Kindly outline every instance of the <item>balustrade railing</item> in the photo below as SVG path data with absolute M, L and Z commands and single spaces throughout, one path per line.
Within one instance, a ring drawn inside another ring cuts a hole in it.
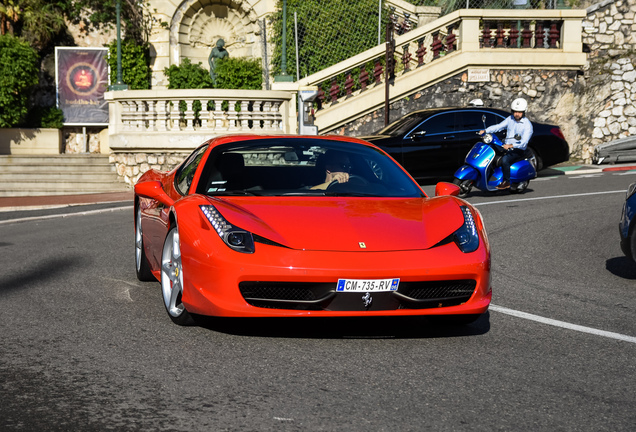
M 265 91 L 200 89 L 196 90 L 123 91 L 106 93 L 106 99 L 110 104 L 110 133 L 159 132 L 191 132 L 217 134 L 226 133 L 288 133 L 292 95 L 288 92 Z

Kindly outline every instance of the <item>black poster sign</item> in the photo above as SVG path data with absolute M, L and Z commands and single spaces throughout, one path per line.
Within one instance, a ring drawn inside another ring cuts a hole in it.
M 107 125 L 109 120 L 108 104 L 104 99 L 104 94 L 108 87 L 108 67 L 107 60 L 108 48 L 78 48 L 56 47 L 57 100 L 58 106 L 64 113 L 64 125 Z

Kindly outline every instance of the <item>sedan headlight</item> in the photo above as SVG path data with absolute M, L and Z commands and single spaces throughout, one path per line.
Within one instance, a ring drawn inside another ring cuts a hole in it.
M 226 220 L 213 205 L 201 205 L 200 208 L 214 229 L 224 242 L 232 249 L 238 252 L 247 253 L 254 253 L 255 250 L 253 238 L 251 233 L 233 225 Z
M 454 240 L 457 245 L 462 252 L 467 253 L 474 252 L 479 246 L 479 237 L 475 222 L 472 214 L 468 207 L 464 206 L 460 206 L 464 217 L 464 224 L 453 234 Z
M 492 134 L 486 133 L 488 134 L 484 134 L 482 138 L 484 143 L 489 144 L 493 141 L 493 137 Z

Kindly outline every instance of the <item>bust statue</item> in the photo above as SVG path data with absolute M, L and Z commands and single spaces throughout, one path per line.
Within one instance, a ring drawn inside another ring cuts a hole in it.
M 224 48 L 225 44 L 224 39 L 217 39 L 216 46 L 212 49 L 208 59 L 210 70 L 210 77 L 214 86 L 216 86 L 216 75 L 215 71 L 217 59 L 225 58 L 229 56 L 229 52 Z

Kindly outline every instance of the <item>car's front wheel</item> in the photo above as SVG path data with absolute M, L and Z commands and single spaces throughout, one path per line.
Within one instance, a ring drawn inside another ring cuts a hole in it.
M 162 293 L 165 307 L 172 321 L 179 325 L 190 325 L 194 323 L 192 316 L 189 314 L 182 302 L 184 274 L 183 273 L 180 244 L 179 233 L 177 226 L 173 226 L 170 230 L 165 240 L 162 254 L 161 273 L 161 279 Z

